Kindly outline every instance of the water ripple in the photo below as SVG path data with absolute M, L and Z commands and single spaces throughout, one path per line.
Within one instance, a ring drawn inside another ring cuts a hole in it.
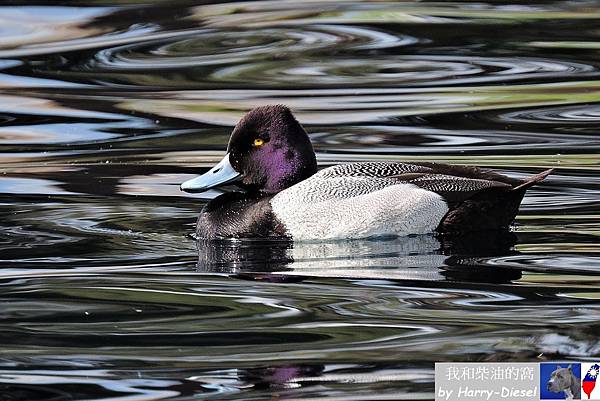
M 552 107 L 541 109 L 531 109 L 502 114 L 500 117 L 503 121 L 518 123 L 529 123 L 552 124 L 562 123 L 567 124 L 588 124 L 596 126 L 600 120 L 600 105 L 594 104 L 590 105 L 575 106 L 561 107 Z
M 280 58 L 309 53 L 319 50 L 325 50 L 335 47 L 338 51 L 346 49 L 380 49 L 410 45 L 417 43 L 417 39 L 406 35 L 398 36 L 359 27 L 341 26 L 315 25 L 312 30 L 272 29 L 245 31 L 230 31 L 208 30 L 197 32 L 185 38 L 176 38 L 166 41 L 155 41 L 147 40 L 143 43 L 109 48 L 97 53 L 94 61 L 90 61 L 87 68 L 95 70 L 126 71 L 132 69 L 181 68 L 208 65 L 231 64 L 250 62 L 258 57 L 272 58 L 274 53 Z

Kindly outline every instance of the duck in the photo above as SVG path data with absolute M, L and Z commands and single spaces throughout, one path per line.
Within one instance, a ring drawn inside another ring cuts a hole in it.
M 196 237 L 204 239 L 276 238 L 297 241 L 352 239 L 386 236 L 402 236 L 422 234 L 455 234 L 491 230 L 508 230 L 513 222 L 526 191 L 546 178 L 554 170 L 550 169 L 521 180 L 479 167 L 425 162 L 376 161 L 339 164 L 319 170 L 315 153 L 307 132 L 286 105 L 267 105 L 254 108 L 241 118 L 231 133 L 226 153 L 221 161 L 205 173 L 182 183 L 180 189 L 191 194 L 219 187 L 234 185 L 241 189 L 224 193 L 208 202 L 199 214 L 196 226 Z

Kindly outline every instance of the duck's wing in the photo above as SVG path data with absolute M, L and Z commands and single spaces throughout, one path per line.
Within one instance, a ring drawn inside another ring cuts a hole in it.
M 322 170 L 314 176 L 320 182 L 320 186 L 327 188 L 327 192 L 337 192 L 340 198 L 355 196 L 378 190 L 390 185 L 405 184 L 412 184 L 418 187 L 441 195 L 448 202 L 459 202 L 469 198 L 481 191 L 496 188 L 500 190 L 510 190 L 523 182 L 485 169 L 467 166 L 459 166 L 431 163 L 368 162 L 338 165 Z
M 440 194 L 447 202 L 459 202 L 465 200 L 482 191 L 495 188 L 501 191 L 508 191 L 513 189 L 513 186 L 507 183 L 493 180 L 470 178 L 440 174 L 430 173 L 409 173 L 392 177 L 400 181 L 415 185 L 423 189 Z
M 395 162 L 381 161 L 379 162 L 358 162 L 336 165 L 319 171 L 316 175 L 322 178 L 328 178 L 345 176 L 346 177 L 376 177 L 381 178 L 397 176 L 409 173 L 424 173 L 488 181 L 494 181 L 508 184 L 514 187 L 523 183 L 524 181 L 511 178 L 488 169 L 473 166 L 451 165 L 439 163 L 425 162 Z
M 487 169 L 470 166 L 450 165 L 424 162 L 414 164 L 420 167 L 429 169 L 429 171 L 416 173 L 405 173 L 392 177 L 416 185 L 424 189 L 440 194 L 449 202 L 461 202 L 483 191 L 495 190 L 494 194 L 499 195 L 504 192 L 519 192 L 521 197 L 528 188 L 544 180 L 554 169 L 549 169 L 521 180 L 512 178 Z

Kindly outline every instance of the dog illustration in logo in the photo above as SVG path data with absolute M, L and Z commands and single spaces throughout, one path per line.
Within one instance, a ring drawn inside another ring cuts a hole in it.
M 571 365 L 565 368 L 557 364 L 557 368 L 553 371 L 547 384 L 547 389 L 552 392 L 558 393 L 562 391 L 564 392 L 566 400 L 581 399 L 581 391 L 580 378 L 576 377 L 572 369 Z

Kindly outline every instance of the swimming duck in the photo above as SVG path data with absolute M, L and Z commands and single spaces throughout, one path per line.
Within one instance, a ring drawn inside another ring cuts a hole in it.
M 280 237 L 296 240 L 314 240 L 433 233 L 455 233 L 483 230 L 507 229 L 514 219 L 526 190 L 544 179 L 553 170 L 548 170 L 523 180 L 511 178 L 489 170 L 474 167 L 423 162 L 359 162 L 337 165 L 318 171 L 315 153 L 307 133 L 285 105 L 259 106 L 246 114 L 233 129 L 224 158 L 206 173 L 181 184 L 181 190 L 188 192 L 201 192 L 224 185 L 234 184 L 242 188 L 244 192 L 228 192 L 210 201 L 199 215 L 196 231 L 198 238 L 251 238 Z

